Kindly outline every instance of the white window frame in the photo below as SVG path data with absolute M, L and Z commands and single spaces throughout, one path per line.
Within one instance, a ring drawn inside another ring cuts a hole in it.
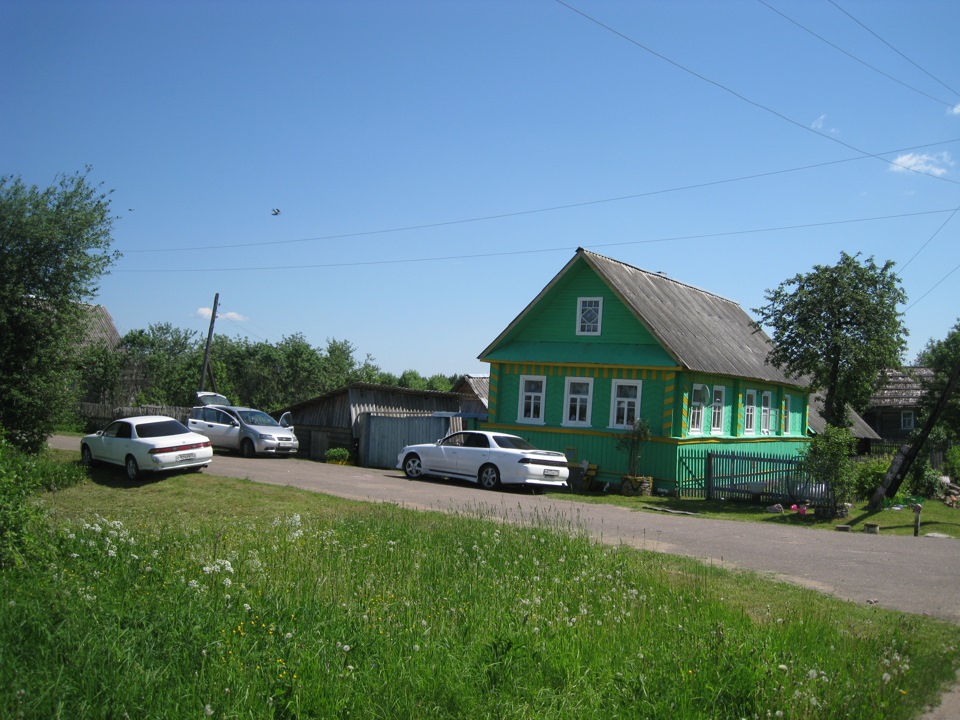
M 761 421 L 760 426 L 761 434 L 768 435 L 771 433 L 772 405 L 772 392 L 766 391 L 761 394 Z
M 695 383 L 692 388 L 690 399 L 689 424 L 688 433 L 691 435 L 698 435 L 703 434 L 705 407 L 703 399 L 706 389 L 705 385 Z
M 579 336 L 600 336 L 602 327 L 602 321 L 603 297 L 579 297 L 578 302 L 576 334 Z M 584 329 L 584 313 L 587 308 L 585 307 L 587 303 L 591 304 L 590 310 L 595 309 L 591 306 L 596 302 L 596 307 L 597 317 L 595 330 L 591 329 Z
M 902 410 L 900 420 L 901 420 L 900 427 L 901 430 L 914 430 L 915 428 L 916 418 L 914 410 Z
M 569 427 L 587 427 L 591 426 L 592 420 L 593 390 L 593 378 L 587 377 L 582 377 L 568 376 L 565 380 L 565 388 L 562 425 Z M 583 400 L 582 404 L 578 402 L 578 409 L 585 409 L 585 420 L 576 419 L 571 420 L 569 416 L 571 402 L 575 397 Z M 586 395 L 579 395 L 574 396 L 571 391 L 571 388 L 574 383 L 582 383 L 587 385 L 588 390 Z
M 791 395 L 784 395 L 783 420 L 783 435 L 789 435 L 791 431 Z
M 634 422 L 617 422 L 618 408 L 618 402 L 622 400 L 627 405 L 632 402 L 635 404 L 633 415 L 635 420 L 641 418 L 642 385 L 642 381 L 638 380 L 614 380 L 612 384 L 611 395 L 611 403 L 610 428 L 628 429 L 633 427 Z M 618 390 L 622 387 L 636 387 L 636 396 L 635 400 L 628 398 L 622 399 L 618 397 Z
M 519 393 L 517 423 L 536 424 L 542 425 L 545 424 L 545 415 L 546 393 L 547 387 L 546 376 L 536 375 L 521 375 L 519 383 Z M 526 417 L 524 412 L 527 404 L 526 400 L 528 396 L 537 399 L 539 412 L 539 416 Z M 526 392 L 526 384 L 528 381 L 538 381 L 542 383 L 540 392 Z
M 744 412 L 744 435 L 756 435 L 756 390 L 749 389 L 745 391 Z
M 710 434 L 722 434 L 724 427 L 725 387 L 717 385 L 712 387 L 711 391 L 710 418 Z

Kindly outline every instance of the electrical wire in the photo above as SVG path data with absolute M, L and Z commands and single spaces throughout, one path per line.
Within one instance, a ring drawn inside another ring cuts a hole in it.
M 834 49 L 882 76 L 912 91 L 947 107 L 952 108 L 955 103 L 942 100 L 900 80 L 856 56 L 790 17 L 764 0 L 756 0 L 761 4 L 802 30 L 808 33 Z
M 571 251 L 569 246 L 550 248 L 415 258 L 401 258 L 390 260 L 372 260 L 308 265 L 244 267 L 215 267 L 159 269 L 155 268 L 141 270 L 131 269 L 115 269 L 116 273 L 196 273 L 293 270 L 401 264 L 475 259 L 566 251 Z M 948 208 L 893 215 L 761 228 L 694 235 L 680 236 L 609 243 L 597 243 L 585 247 L 597 248 L 647 244 L 726 237 L 740 235 L 842 225 L 929 215 L 948 212 L 956 213 L 960 208 Z
M 861 156 L 729 178 L 606 198 L 524 210 L 406 226 L 295 239 L 209 245 L 192 245 L 188 247 L 164 248 L 154 248 L 119 250 L 123 254 L 158 253 L 229 249 L 264 246 L 276 246 L 379 235 L 452 226 L 525 216 L 624 201 L 757 179 L 863 160 L 866 156 Z M 910 151 L 952 143 L 960 142 L 960 137 L 948 140 L 881 152 L 876 155 L 900 154 Z
M 710 78 L 647 46 L 626 34 L 604 23 L 563 0 L 553 0 L 558 4 L 563 6 L 587 20 L 656 57 L 691 75 L 732 95 L 743 102 L 762 110 L 790 124 L 854 151 L 865 157 L 871 157 L 884 163 L 900 167 L 905 170 L 953 184 L 960 184 L 959 181 L 925 172 L 896 162 L 886 160 L 879 155 L 865 151 L 835 136 L 817 130 L 788 116 L 781 112 L 748 97 L 730 87 Z
M 838 5 L 834 0 L 828 0 L 828 2 L 869 33 L 912 65 L 955 95 L 960 96 L 960 92 L 957 91 L 932 74 L 898 49 L 846 10 Z

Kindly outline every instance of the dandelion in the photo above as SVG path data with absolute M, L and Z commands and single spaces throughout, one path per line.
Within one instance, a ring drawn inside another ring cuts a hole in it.
M 884 683 L 888 683 L 892 678 L 890 674 L 885 672 L 882 676 L 882 680 Z
M 782 671 L 787 671 L 788 669 L 787 665 L 783 664 L 779 664 L 781 665 L 778 665 L 778 669 Z
M 204 707 L 204 714 L 207 716 L 211 716 L 215 713 L 214 712 L 212 708 L 208 703 Z

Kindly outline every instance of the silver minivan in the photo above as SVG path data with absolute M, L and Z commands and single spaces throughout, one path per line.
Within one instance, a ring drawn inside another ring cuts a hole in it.
M 192 408 L 187 425 L 190 430 L 208 437 L 214 447 L 239 451 L 245 457 L 253 457 L 258 454 L 291 455 L 298 451 L 299 443 L 293 427 L 289 425 L 290 413 L 286 413 L 277 421 L 265 412 L 251 408 L 232 406 L 225 396 L 210 392 L 198 392 L 197 397 L 200 405 Z

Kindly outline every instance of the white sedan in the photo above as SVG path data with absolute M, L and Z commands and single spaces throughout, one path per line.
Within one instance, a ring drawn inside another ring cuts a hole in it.
M 145 471 L 161 471 L 186 469 L 199 470 L 209 465 L 213 456 L 213 449 L 207 437 L 190 431 L 176 419 L 164 416 L 141 416 L 115 420 L 102 431 L 83 437 L 81 441 L 81 458 L 84 465 L 90 467 L 101 461 L 124 467 L 130 480 L 135 480 Z
M 425 475 L 466 479 L 478 483 L 485 489 L 495 489 L 502 484 L 565 487 L 569 473 L 567 458 L 560 452 L 539 450 L 521 437 L 501 433 L 484 431 L 465 431 L 452 434 L 434 443 L 407 446 L 399 453 L 397 469 L 401 469 L 408 478 L 415 479 Z

